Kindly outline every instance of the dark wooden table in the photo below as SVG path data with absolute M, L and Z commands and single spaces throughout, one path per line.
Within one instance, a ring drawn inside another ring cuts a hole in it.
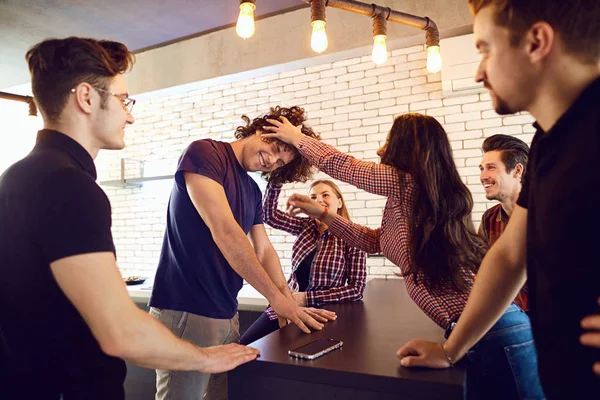
M 327 323 L 322 331 L 306 335 L 295 326 L 288 326 L 253 343 L 262 352 L 259 359 L 239 367 L 228 374 L 229 400 L 283 398 L 290 400 L 309 398 L 313 400 L 326 399 L 444 399 L 463 399 L 464 369 L 459 366 L 443 370 L 411 369 L 401 367 L 395 353 L 399 347 L 411 339 L 418 338 L 439 341 L 443 341 L 443 331 L 428 318 L 409 298 L 402 280 L 375 280 L 368 282 L 363 302 L 330 305 L 324 308 L 337 312 L 338 320 Z M 295 359 L 286 354 L 290 350 L 319 338 L 330 338 L 342 340 L 344 344 L 342 348 L 312 361 Z

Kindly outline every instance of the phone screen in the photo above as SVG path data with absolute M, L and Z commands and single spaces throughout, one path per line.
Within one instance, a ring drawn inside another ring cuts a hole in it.
M 314 355 L 323 351 L 327 349 L 335 346 L 341 343 L 341 341 L 333 339 L 322 338 L 314 341 L 302 346 L 292 350 L 292 352 L 308 355 Z

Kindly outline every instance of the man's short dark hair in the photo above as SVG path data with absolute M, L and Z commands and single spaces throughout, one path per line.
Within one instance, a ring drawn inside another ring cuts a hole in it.
M 496 134 L 485 139 L 482 146 L 484 153 L 491 151 L 501 151 L 501 158 L 506 167 L 507 172 L 513 171 L 517 164 L 522 164 L 523 168 L 523 175 L 525 174 L 525 170 L 528 159 L 529 147 L 525 142 L 515 137 L 502 134 Z
M 483 7 L 494 6 L 496 24 L 508 28 L 510 32 L 511 43 L 516 46 L 521 40 L 525 32 L 535 23 L 539 21 L 547 22 L 555 31 L 559 33 L 564 44 L 565 51 L 575 55 L 581 60 L 590 63 L 596 64 L 600 55 L 600 26 L 598 22 L 600 17 L 600 1 L 596 0 L 468 0 L 472 14 L 476 15 Z
M 35 45 L 27 52 L 26 56 L 32 80 L 32 89 L 35 101 L 42 114 L 47 121 L 55 122 L 60 116 L 67 102 L 70 90 L 82 82 L 86 82 L 95 87 L 107 90 L 112 78 L 127 71 L 133 66 L 135 59 L 124 44 L 118 42 L 75 37 L 70 37 L 63 39 L 49 39 Z M 105 106 L 108 94 L 103 92 L 98 92 L 102 100 L 101 107 Z

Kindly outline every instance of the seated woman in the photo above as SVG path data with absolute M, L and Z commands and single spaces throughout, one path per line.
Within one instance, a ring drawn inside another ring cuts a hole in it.
M 352 223 L 338 215 L 328 213 L 326 209 L 306 196 L 295 194 L 289 198 L 288 204 L 296 208 L 291 213 L 302 212 L 326 223 L 333 234 L 342 238 L 348 243 L 369 253 L 380 252 L 398 266 L 409 295 L 420 308 L 449 335 L 465 306 L 477 271 L 487 249 L 485 242 L 477 235 L 471 217 L 473 202 L 471 194 L 459 175 L 453 159 L 451 147 L 445 130 L 435 118 L 420 114 L 404 114 L 396 118 L 383 147 L 378 152 L 382 163 L 360 161 L 325 143 L 300 135 L 300 129 L 284 118 L 269 121 L 275 126 L 266 127 L 272 134 L 266 136 L 279 139 L 298 148 L 299 152 L 316 167 L 334 178 L 354 185 L 368 192 L 387 197 L 381 228 L 372 229 Z M 537 360 L 529 317 L 513 303 L 500 319 L 468 354 L 466 381 L 466 399 L 544 399 L 543 393 L 537 373 Z M 446 361 L 440 368 L 452 366 L 452 358 L 441 343 L 434 350 L 445 354 Z
M 263 217 L 265 222 L 272 227 L 297 236 L 292 249 L 292 272 L 288 282 L 294 297 L 300 306 L 317 307 L 327 303 L 362 300 L 366 278 L 366 257 L 364 252 L 348 245 L 345 241 L 332 235 L 328 230 L 328 226 L 317 219 L 305 217 L 292 217 L 276 209 L 282 186 L 270 182 L 267 187 L 263 205 Z M 310 187 L 310 197 L 323 207 L 336 213 L 349 220 L 349 214 L 339 188 L 330 180 L 317 180 Z M 241 343 L 247 345 L 280 328 L 277 316 L 270 306 L 245 333 L 241 338 Z

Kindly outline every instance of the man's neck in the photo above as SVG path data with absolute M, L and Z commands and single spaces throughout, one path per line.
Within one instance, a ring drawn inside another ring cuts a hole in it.
M 84 148 L 94 160 L 96 158 L 100 148 L 94 145 L 92 135 L 85 129 L 79 128 L 76 124 L 69 121 L 61 121 L 57 122 L 44 122 L 44 129 L 49 129 L 61 132 L 62 133 L 74 140 Z
M 501 206 L 504 211 L 507 215 L 509 217 L 510 217 L 517 203 L 517 202 L 521 188 L 519 185 L 518 190 L 513 191 L 512 195 L 507 197 L 500 201 Z
M 600 70 L 598 65 L 584 64 L 575 61 L 570 57 L 565 57 L 565 61 L 556 63 L 554 69 L 547 72 L 545 81 L 538 87 L 536 98 L 532 104 L 527 109 L 536 119 L 543 131 L 548 132 L 573 104 L 587 87 L 600 77 Z
M 239 164 L 245 169 L 243 163 L 242 163 L 244 146 L 246 142 L 249 138 L 245 138 L 239 139 L 230 143 L 231 146 L 235 156 Z

